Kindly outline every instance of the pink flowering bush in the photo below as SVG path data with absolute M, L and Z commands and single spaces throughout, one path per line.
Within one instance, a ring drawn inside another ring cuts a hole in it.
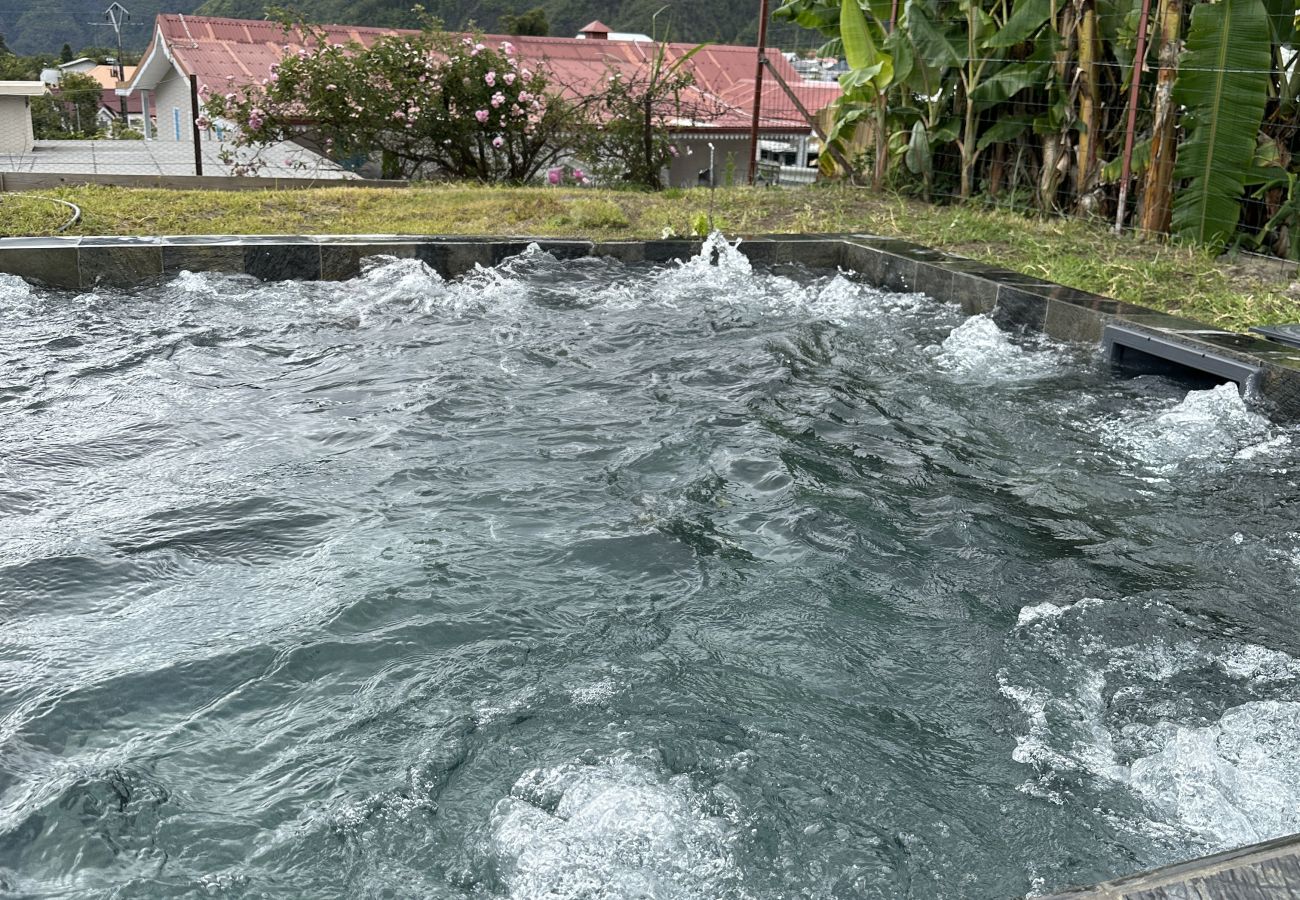
M 437 177 L 516 182 L 529 181 L 558 161 L 582 127 L 583 111 L 555 97 L 544 72 L 523 70 L 512 53 L 486 45 L 482 40 L 429 29 L 419 35 L 384 36 L 370 46 L 329 44 L 323 32 L 301 25 L 286 28 L 288 48 L 268 79 L 239 87 L 232 82 L 224 92 L 205 96 L 204 117 L 234 123 L 233 151 L 244 170 L 257 170 L 263 148 L 287 138 L 312 143 L 339 159 L 380 158 L 385 178 Z

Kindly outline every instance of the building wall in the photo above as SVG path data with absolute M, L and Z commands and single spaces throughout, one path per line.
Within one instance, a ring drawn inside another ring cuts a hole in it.
M 189 143 L 192 139 L 190 86 L 188 80 L 173 68 L 151 93 L 150 100 L 155 120 L 155 139 L 166 142 L 182 141 Z M 179 123 L 179 138 L 177 134 L 177 123 Z
M 30 152 L 33 145 L 33 134 L 29 102 L 30 98 L 23 96 L 0 96 L 0 153 L 10 153 L 21 154 Z

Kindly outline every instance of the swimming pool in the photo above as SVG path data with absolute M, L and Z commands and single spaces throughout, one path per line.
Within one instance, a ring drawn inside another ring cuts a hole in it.
M 243 276 L 187 273 L 135 292 L 52 293 L 0 275 L 5 340 L 0 346 L 0 886 L 22 896 L 494 896 L 574 898 L 997 897 L 1040 892 L 1300 829 L 1300 630 L 1294 622 L 1300 555 L 1295 434 L 1250 412 L 1231 387 L 1193 392 L 1162 378 L 1116 379 L 1093 350 L 1012 335 L 919 295 L 884 293 L 841 275 L 786 266 L 760 270 L 719 242 L 682 266 L 556 259 L 536 249 L 448 283 L 414 260 L 380 259 L 348 283 L 262 283 Z

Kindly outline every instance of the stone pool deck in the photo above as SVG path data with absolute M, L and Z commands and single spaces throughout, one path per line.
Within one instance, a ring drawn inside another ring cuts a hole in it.
M 1278 900 L 1282 898 L 1300 898 L 1300 836 L 1291 836 L 1155 870 L 1053 895 L 1042 900 Z
M 942 301 L 958 304 L 969 314 L 988 313 L 1002 328 L 1038 330 L 1059 341 L 1099 343 L 1107 324 L 1121 325 L 1130 332 L 1176 346 L 1185 360 L 1213 357 L 1243 364 L 1252 371 L 1245 389 L 1264 412 L 1279 421 L 1300 421 L 1300 350 L 1259 337 L 1231 332 L 899 240 L 863 234 L 769 235 L 744 238 L 739 249 L 754 263 L 764 265 L 801 264 L 810 268 L 851 270 L 867 282 L 888 290 L 921 292 Z M 341 280 L 358 275 L 362 258 L 380 254 L 421 259 L 446 278 L 456 278 L 480 265 L 492 266 L 536 243 L 558 257 L 608 256 L 630 263 L 665 262 L 697 255 L 703 243 L 699 240 L 595 241 L 510 236 L 480 238 L 396 235 L 346 235 L 342 236 L 232 236 L 0 238 L 0 271 L 64 289 L 126 288 L 186 270 L 243 273 L 263 279 Z

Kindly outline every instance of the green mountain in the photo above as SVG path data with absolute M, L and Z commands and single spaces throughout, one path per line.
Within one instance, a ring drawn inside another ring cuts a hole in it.
M 758 3 L 754 0 L 570 0 L 422 0 L 425 10 L 454 30 L 474 25 L 487 32 L 503 32 L 502 17 L 521 14 L 540 6 L 545 10 L 552 36 L 573 37 L 583 25 L 598 19 L 615 31 L 652 33 L 652 28 L 674 40 L 697 42 L 753 43 L 757 33 Z M 266 0 L 207 0 L 197 12 L 203 14 L 262 19 L 266 6 L 290 7 L 312 22 L 386 26 L 414 26 L 417 21 L 411 10 L 417 0 L 289 0 L 277 3 Z
M 104 18 L 104 12 L 113 0 L 0 0 L 0 32 L 10 50 L 22 54 L 57 54 L 66 42 L 75 50 L 90 46 L 113 47 L 118 42 L 115 33 Z M 123 5 L 131 12 L 131 20 L 122 30 L 124 48 L 138 52 L 147 45 L 151 37 L 154 18 L 160 11 L 190 13 L 200 4 L 203 0 L 123 0 Z

